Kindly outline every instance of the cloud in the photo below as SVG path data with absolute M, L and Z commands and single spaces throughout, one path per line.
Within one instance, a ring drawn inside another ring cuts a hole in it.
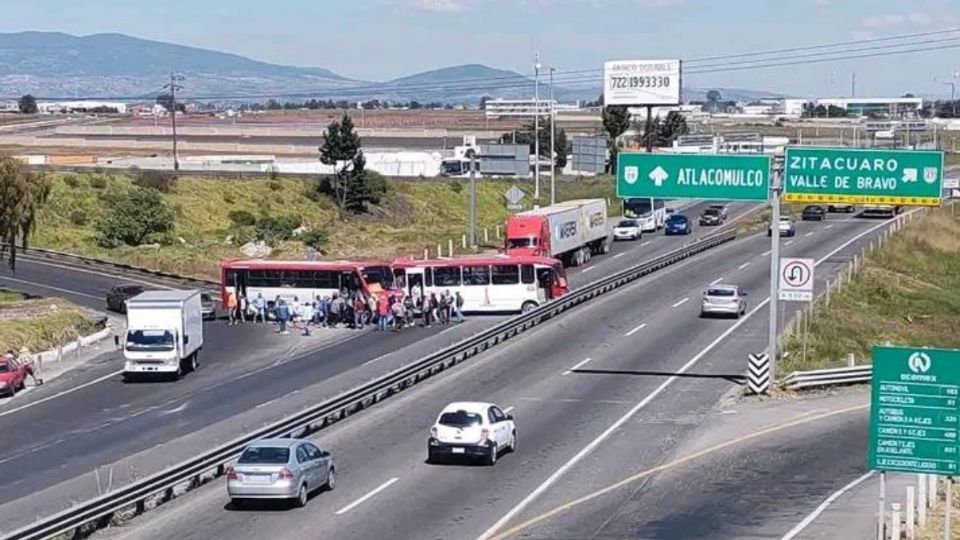
M 867 29 L 874 30 L 886 29 L 907 26 L 929 26 L 933 24 L 934 20 L 930 15 L 925 13 L 916 12 L 907 14 L 883 14 L 865 17 L 862 21 L 862 27 Z
M 443 13 L 455 13 L 465 11 L 473 3 L 468 0 L 412 0 L 412 7 L 419 10 Z
M 570 5 L 586 5 L 596 8 L 615 6 L 654 7 L 675 6 L 683 3 L 687 0 L 549 0 L 490 0 L 408 0 L 408 5 L 414 9 L 438 13 L 458 13 L 468 11 L 479 7 L 483 4 L 489 5 L 493 4 L 508 5 L 551 7 L 559 3 L 564 3 Z

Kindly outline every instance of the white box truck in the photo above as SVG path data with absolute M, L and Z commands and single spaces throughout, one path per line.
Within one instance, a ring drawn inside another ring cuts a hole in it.
M 589 260 L 591 256 L 609 252 L 612 239 L 612 232 L 607 222 L 607 207 L 605 199 L 582 199 L 564 202 L 519 213 L 509 218 L 506 224 L 506 251 L 507 255 L 530 256 L 544 256 L 559 259 L 567 265 L 579 266 Z
M 203 326 L 201 308 L 201 292 L 194 290 L 151 290 L 127 300 L 127 326 L 123 344 L 125 363 L 123 375 L 125 380 L 149 376 L 167 376 L 177 379 L 186 372 L 197 370 L 198 355 L 203 345 Z

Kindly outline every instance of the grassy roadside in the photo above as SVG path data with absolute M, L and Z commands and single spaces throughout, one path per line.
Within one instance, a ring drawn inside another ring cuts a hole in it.
M 203 178 L 180 178 L 169 192 L 161 195 L 177 214 L 175 226 L 166 245 L 154 244 L 136 247 L 105 248 L 98 245 L 96 225 L 104 216 L 112 196 L 132 189 L 132 180 L 122 173 L 93 172 L 74 175 L 58 174 L 52 176 L 52 193 L 41 213 L 33 245 L 181 274 L 215 277 L 219 261 L 224 258 L 243 256 L 238 246 L 228 242 L 231 210 L 244 210 L 256 216 L 278 217 L 289 214 L 300 216 L 305 227 L 326 229 L 330 237 L 323 254 L 328 259 L 386 259 L 406 255 L 421 255 L 426 247 L 435 253 L 436 245 L 454 239 L 455 248 L 467 228 L 468 181 L 458 179 L 390 181 L 391 192 L 380 206 L 373 208 L 369 214 L 341 219 L 330 199 L 315 196 L 313 181 L 295 179 L 263 180 L 238 180 Z M 531 204 L 533 188 L 531 181 L 478 179 L 478 222 L 481 241 L 484 227 L 488 229 L 490 242 L 496 243 L 494 231 L 508 217 L 503 194 L 514 182 L 527 194 L 526 203 Z M 618 214 L 613 181 L 609 176 L 583 179 L 557 179 L 557 201 L 579 198 L 608 198 L 611 202 L 611 213 Z M 304 258 L 304 245 L 290 240 L 279 245 L 270 257 Z M 544 196 L 549 195 L 549 182 L 545 177 Z
M 949 208 L 943 208 L 915 221 L 868 258 L 858 275 L 838 293 L 832 295 L 829 307 L 820 306 L 810 322 L 805 362 L 802 358 L 803 343 L 800 335 L 788 338 L 784 344 L 783 372 L 844 365 L 848 353 L 854 353 L 859 362 L 869 362 L 870 346 L 878 343 L 907 344 L 937 347 L 960 347 L 960 335 L 956 330 L 960 325 L 960 234 L 960 216 L 954 216 Z
M 928 521 L 926 525 L 922 530 L 918 531 L 917 540 L 942 540 L 943 536 L 944 524 L 945 503 L 941 502 L 937 509 L 928 515 Z M 960 538 L 960 484 L 954 485 L 953 496 L 953 506 L 950 538 Z
M 0 288 L 0 351 L 26 349 L 32 352 L 38 352 L 51 349 L 64 341 L 92 333 L 102 327 L 102 322 L 90 312 L 62 299 L 54 298 L 37 299 L 28 298 L 18 292 Z

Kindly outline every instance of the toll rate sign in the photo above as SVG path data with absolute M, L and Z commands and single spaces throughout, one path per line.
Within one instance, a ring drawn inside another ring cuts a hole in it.
M 869 466 L 875 470 L 957 475 L 960 458 L 958 451 L 958 432 L 960 428 L 960 350 L 899 347 L 873 347 L 873 369 L 869 443 Z

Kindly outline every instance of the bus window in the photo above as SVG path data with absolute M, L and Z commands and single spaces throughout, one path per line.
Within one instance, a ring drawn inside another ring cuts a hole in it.
M 485 286 L 490 284 L 490 267 L 485 265 L 479 265 L 475 266 L 463 266 L 463 277 L 464 285 L 473 286 Z
M 552 300 L 554 298 L 553 289 L 554 271 L 550 268 L 537 268 L 537 275 L 538 287 L 544 290 L 547 298 Z
M 535 282 L 534 269 L 533 265 L 526 264 L 521 266 L 521 279 L 522 283 L 527 284 L 532 284 Z
M 460 268 L 456 267 L 435 267 L 433 270 L 434 286 L 441 287 L 453 287 L 460 286 L 461 282 L 460 272 Z
M 424 276 L 425 286 L 430 287 L 434 285 L 433 268 L 424 268 Z
M 519 268 L 517 265 L 493 265 L 491 268 L 491 280 L 493 285 L 509 285 L 518 284 L 520 279 Z

